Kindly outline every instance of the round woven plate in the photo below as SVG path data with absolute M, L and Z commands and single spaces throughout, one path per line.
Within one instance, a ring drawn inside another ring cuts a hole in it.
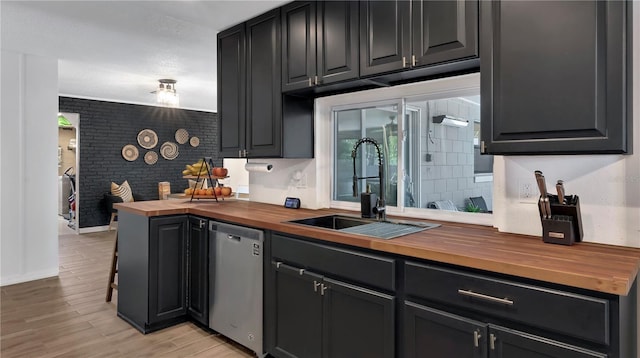
M 147 152 L 144 156 L 144 160 L 146 164 L 151 165 L 155 164 L 156 163 L 158 159 L 158 155 L 156 152 L 152 151 L 147 151 Z
M 131 144 L 128 144 L 122 147 L 122 155 L 125 160 L 130 161 L 134 161 L 138 158 L 139 154 L 138 150 L 135 146 Z
M 189 134 L 187 130 L 183 129 L 178 129 L 175 133 L 175 139 L 177 143 L 182 144 L 186 144 L 189 139 Z
M 160 149 L 160 153 L 162 157 L 168 160 L 172 160 L 178 157 L 179 152 L 178 151 L 178 145 L 172 142 L 166 142 L 164 143 L 163 143 Z
M 190 145 L 193 147 L 198 147 L 200 143 L 200 141 L 198 137 L 194 136 L 190 138 Z
M 138 142 L 140 146 L 146 149 L 151 149 L 155 147 L 157 145 L 158 141 L 158 137 L 156 133 L 152 130 L 150 129 L 143 129 L 138 133 L 137 138 Z

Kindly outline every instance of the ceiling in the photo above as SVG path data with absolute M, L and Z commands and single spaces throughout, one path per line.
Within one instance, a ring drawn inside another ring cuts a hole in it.
M 216 60 L 216 36 L 217 32 L 288 2 L 272 0 L 252 1 L 75 1 L 11 1 L 2 0 L 0 4 L 1 30 L 1 49 L 58 59 L 59 95 L 100 99 L 111 101 L 155 105 L 155 97 L 151 92 L 157 88 L 159 79 L 168 78 L 177 80 L 176 89 L 180 96 L 180 108 L 210 111 L 217 111 Z

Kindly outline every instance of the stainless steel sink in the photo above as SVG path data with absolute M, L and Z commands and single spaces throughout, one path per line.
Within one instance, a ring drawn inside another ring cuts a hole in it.
M 299 224 L 328 229 L 355 234 L 374 237 L 384 239 L 389 239 L 437 227 L 440 224 L 399 220 L 397 221 L 393 220 L 377 221 L 342 215 L 326 215 L 328 216 L 315 217 L 289 221 L 291 223 Z
M 361 218 L 338 215 L 327 215 L 329 216 L 314 217 L 305 219 L 293 220 L 289 222 L 312 226 L 316 227 L 320 227 L 329 229 L 338 230 L 368 224 L 372 222 L 371 220 L 361 219 Z

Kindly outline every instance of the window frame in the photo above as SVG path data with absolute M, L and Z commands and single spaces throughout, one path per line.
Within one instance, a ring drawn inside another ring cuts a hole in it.
M 324 97 L 316 99 L 315 107 L 316 123 L 316 154 L 317 168 L 328 168 L 328 174 L 334 169 L 333 159 L 335 155 L 334 126 L 333 110 L 378 105 L 384 101 L 398 103 L 402 103 L 399 118 L 405 118 L 405 101 L 411 101 L 421 98 L 432 100 L 454 97 L 476 95 L 480 93 L 480 78 L 479 73 L 469 74 L 415 83 Z M 494 226 L 494 215 L 490 213 L 479 213 L 457 212 L 420 208 L 404 207 L 404 195 L 400 195 L 398 199 L 399 206 L 387 206 L 387 215 L 398 215 L 417 218 L 458 222 L 490 226 Z M 319 205 L 323 207 L 351 210 L 359 213 L 360 208 L 358 203 L 339 201 L 333 200 L 333 174 L 330 175 L 318 175 L 318 187 L 317 196 Z M 404 193 L 404 183 L 398 185 L 398 192 Z M 402 141 L 400 126 L 400 120 L 399 125 L 398 141 Z M 403 161 L 402 153 L 399 153 L 398 161 Z M 491 192 L 495 193 L 495 181 Z

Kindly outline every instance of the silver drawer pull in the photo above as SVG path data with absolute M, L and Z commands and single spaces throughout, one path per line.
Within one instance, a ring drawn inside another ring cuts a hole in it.
M 497 303 L 505 304 L 506 305 L 510 305 L 510 306 L 514 304 L 514 301 L 511 300 L 507 298 L 500 298 L 487 295 L 478 293 L 468 290 L 466 290 L 458 289 L 458 293 L 462 295 L 480 299 Z

